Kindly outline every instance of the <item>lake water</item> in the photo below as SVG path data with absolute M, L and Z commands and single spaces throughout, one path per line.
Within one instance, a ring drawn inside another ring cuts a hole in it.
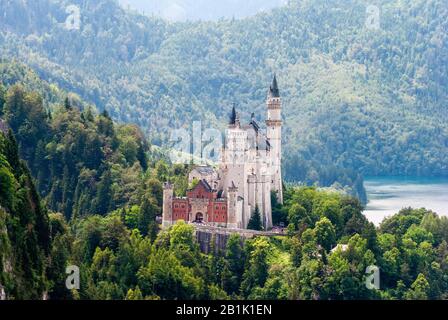
M 394 214 L 404 207 L 423 208 L 429 209 L 441 215 L 448 215 L 448 178 L 414 178 L 392 177 L 382 178 L 370 177 L 365 179 L 365 186 L 369 202 L 364 213 L 368 219 L 378 225 L 386 217 Z

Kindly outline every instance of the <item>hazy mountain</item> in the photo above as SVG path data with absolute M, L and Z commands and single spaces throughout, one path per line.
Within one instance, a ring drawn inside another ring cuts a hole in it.
M 162 17 L 172 21 L 199 20 L 216 20 L 220 18 L 242 18 L 286 4 L 288 0 L 196 0 L 165 0 L 161 1 L 153 0 L 119 0 L 120 4 L 126 7 L 148 15 L 154 15 Z

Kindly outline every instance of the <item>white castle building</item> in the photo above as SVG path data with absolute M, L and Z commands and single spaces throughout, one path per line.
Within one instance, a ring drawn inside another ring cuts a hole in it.
M 197 182 L 193 188 L 187 191 L 187 196 L 183 198 L 177 198 L 173 196 L 173 185 L 166 183 L 164 189 L 163 226 L 168 227 L 178 220 L 207 224 L 219 227 L 245 229 L 256 207 L 259 209 L 264 230 L 272 228 L 271 192 L 275 195 L 279 203 L 283 203 L 282 175 L 281 171 L 282 149 L 282 136 L 281 101 L 276 76 L 273 81 L 268 91 L 266 129 L 265 133 L 255 121 L 253 114 L 250 123 L 244 125 L 240 123 L 240 118 L 234 107 L 226 134 L 225 145 L 223 149 L 221 161 L 217 167 L 207 166 L 199 166 L 193 169 L 189 176 L 189 183 Z

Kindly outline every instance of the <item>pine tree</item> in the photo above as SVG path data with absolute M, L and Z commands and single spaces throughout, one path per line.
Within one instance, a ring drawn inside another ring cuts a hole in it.
M 422 273 L 420 273 L 417 278 L 411 286 L 411 287 L 407 292 L 405 295 L 405 299 L 408 300 L 427 300 L 428 298 L 428 294 L 430 287 L 429 283 L 426 278 Z
M 91 107 L 90 108 L 89 106 L 85 112 L 85 119 L 90 122 L 93 122 L 94 120 L 94 118 Z
M 140 213 L 138 221 L 138 228 L 143 236 L 149 236 L 152 242 L 156 238 L 158 231 L 158 226 L 156 220 L 157 212 L 157 208 L 153 201 L 145 197 L 142 202 L 140 209 Z
M 134 289 L 136 290 L 129 289 L 126 296 L 125 300 L 143 300 L 143 297 L 140 289 L 138 286 Z
M 9 162 L 9 163 L 14 170 L 14 172 L 16 172 L 20 170 L 20 161 L 18 149 L 18 144 L 13 133 L 11 129 L 9 129 L 6 141 L 4 148 L 5 155 Z
M 144 149 L 143 143 L 140 143 L 138 149 L 137 157 L 144 172 L 148 169 L 148 164 L 147 157 L 145 151 L 145 147 Z
M 211 281 L 217 283 L 220 278 L 221 280 L 222 268 L 222 257 L 221 252 L 218 247 L 217 249 L 216 242 L 216 234 L 212 234 L 212 235 L 210 242 L 209 253 L 211 256 L 210 267 L 211 275 Z
M 111 189 L 112 182 L 112 178 L 110 170 L 107 170 L 103 175 L 101 180 L 98 185 L 96 201 L 96 209 L 97 213 L 104 215 L 111 209 L 112 195 L 112 187 Z
M 260 211 L 258 205 L 256 205 L 254 212 L 253 212 L 248 224 L 247 229 L 261 231 L 262 229 L 261 216 Z
M 224 269 L 222 273 L 222 286 L 229 294 L 233 294 L 238 292 L 241 281 L 242 276 L 244 272 L 244 251 L 242 245 L 242 241 L 241 237 L 237 234 L 232 234 L 229 239 L 226 246 L 225 259 L 225 264 Z
M 6 288 L 6 294 L 18 299 L 27 300 L 42 298 L 42 294 L 47 289 L 46 264 L 49 257 L 51 242 L 47 211 L 41 205 L 41 200 L 36 190 L 30 172 L 25 164 L 18 156 L 18 147 L 11 130 L 7 138 L 0 134 L 0 204 L 6 208 L 0 211 L 0 280 L 4 280 L 2 264 L 5 246 L 13 253 L 10 275 L 14 281 L 10 282 Z M 3 214 L 7 211 L 8 215 Z
M 72 108 L 69 97 L 66 97 L 64 101 L 64 106 L 66 110 L 71 110 Z
M 244 297 L 248 297 L 255 287 L 263 287 L 268 277 L 269 264 L 268 263 L 267 258 L 270 246 L 268 241 L 265 237 L 260 237 L 255 239 L 248 263 L 245 272 L 244 272 L 240 290 Z
M 73 203 L 73 185 L 69 169 L 67 165 L 65 165 L 63 170 L 62 185 L 63 189 L 62 198 L 63 213 L 67 220 L 70 220 L 72 215 Z

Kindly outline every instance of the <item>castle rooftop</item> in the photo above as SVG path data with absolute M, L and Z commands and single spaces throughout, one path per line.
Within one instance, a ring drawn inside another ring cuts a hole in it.
M 280 94 L 276 77 L 276 75 L 274 75 L 273 81 L 270 87 L 270 93 L 271 97 L 277 98 L 280 97 Z

